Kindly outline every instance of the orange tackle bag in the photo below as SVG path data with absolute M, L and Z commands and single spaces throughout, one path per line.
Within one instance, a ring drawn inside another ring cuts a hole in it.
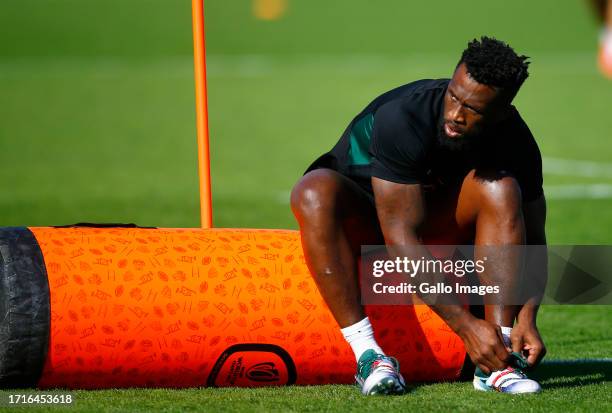
M 168 229 L 125 227 L 77 227 L 0 228 L 0 387 L 83 388 L 234 386 L 300 385 L 353 383 L 356 366 L 354 357 L 306 267 L 298 231 L 254 229 Z M 457 380 L 465 361 L 465 349 L 459 337 L 427 306 L 372 306 L 366 308 L 379 342 L 386 351 L 399 359 L 404 377 L 410 381 Z

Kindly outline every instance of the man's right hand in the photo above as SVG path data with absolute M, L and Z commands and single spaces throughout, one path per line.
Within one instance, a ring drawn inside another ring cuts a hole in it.
M 456 331 L 463 341 L 467 352 L 474 364 L 482 370 L 486 374 L 490 374 L 492 371 L 501 370 L 508 366 L 511 350 L 504 345 L 503 338 L 500 327 L 487 321 L 479 319 L 475 317 L 469 317 Z

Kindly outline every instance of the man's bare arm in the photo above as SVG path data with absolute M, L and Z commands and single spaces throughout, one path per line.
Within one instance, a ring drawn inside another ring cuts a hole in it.
M 533 201 L 523 204 L 523 213 L 526 230 L 526 244 L 544 246 L 547 244 L 545 231 L 546 213 L 546 201 L 543 194 L 541 197 Z M 521 313 L 525 316 L 529 315 L 535 317 L 538 307 L 543 295 L 548 273 L 546 251 L 545 249 L 533 248 L 531 254 L 527 257 L 526 266 L 531 268 L 530 273 L 535 273 L 538 275 L 537 280 L 540 288 L 533 297 L 529 297 L 529 299 L 521 309 Z
M 535 275 L 534 279 L 525 279 L 524 283 L 537 284 L 536 286 L 530 285 L 529 290 L 533 293 L 522 306 L 517 317 L 517 322 L 511 336 L 513 351 L 525 353 L 529 366 L 537 365 L 546 354 L 546 349 L 537 327 L 536 320 L 539 307 L 546 284 L 548 274 L 546 249 L 539 247 L 528 248 L 525 266 L 529 269 L 528 273 Z M 545 226 L 546 218 L 546 201 L 544 195 L 536 200 L 522 205 L 527 237 L 526 244 L 531 245 L 546 246 Z

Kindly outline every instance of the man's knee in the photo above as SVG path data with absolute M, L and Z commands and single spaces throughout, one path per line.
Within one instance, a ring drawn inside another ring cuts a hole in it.
M 335 197 L 334 195 L 338 188 L 337 180 L 334 176 L 335 171 L 324 169 L 318 169 L 305 174 L 292 189 L 290 200 L 290 204 L 293 212 L 297 217 L 310 216 L 333 207 Z
M 511 230 L 523 225 L 522 208 L 522 198 L 520 185 L 514 176 L 501 174 L 492 178 L 484 179 L 480 179 L 480 186 L 481 212 L 494 220 L 497 227 L 501 230 L 507 229 Z

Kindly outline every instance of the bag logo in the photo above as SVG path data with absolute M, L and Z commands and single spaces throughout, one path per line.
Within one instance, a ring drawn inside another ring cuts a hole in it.
M 279 372 L 274 363 L 272 362 L 263 362 L 254 365 L 250 367 L 247 371 L 246 376 L 251 380 L 258 382 L 270 382 L 279 381 Z
M 227 386 L 250 387 L 288 385 L 295 384 L 297 377 L 296 365 L 287 351 L 281 347 L 273 344 L 255 343 L 234 344 L 223 351 L 208 374 L 206 385 L 213 387 L 223 387 Z

